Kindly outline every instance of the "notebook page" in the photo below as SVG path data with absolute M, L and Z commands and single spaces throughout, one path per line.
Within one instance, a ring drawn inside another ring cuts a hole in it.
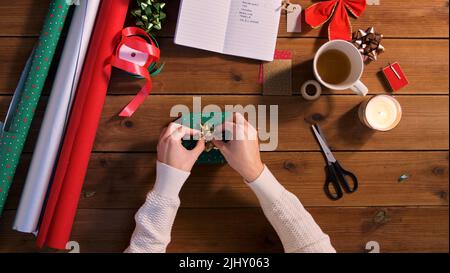
M 182 0 L 180 7 L 180 11 L 175 36 L 175 43 L 181 45 L 207 50 L 223 53 L 225 34 L 227 26 L 231 0 Z
M 224 53 L 233 55 L 269 61 L 273 60 L 281 12 L 281 0 L 231 0 L 231 6 L 225 40 Z

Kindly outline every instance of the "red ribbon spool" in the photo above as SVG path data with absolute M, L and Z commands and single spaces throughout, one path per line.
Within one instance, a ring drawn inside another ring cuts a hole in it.
M 114 67 L 132 74 L 145 78 L 146 83 L 128 104 L 118 115 L 122 117 L 131 117 L 133 114 L 144 101 L 149 94 L 152 88 L 152 82 L 148 67 L 153 63 L 157 62 L 160 58 L 160 49 L 155 44 L 155 43 L 145 31 L 136 27 L 127 27 L 122 30 L 121 39 L 117 47 L 115 54 L 112 56 L 110 64 Z M 120 50 L 124 45 L 136 51 L 144 53 L 148 55 L 147 60 L 143 66 L 120 57 Z

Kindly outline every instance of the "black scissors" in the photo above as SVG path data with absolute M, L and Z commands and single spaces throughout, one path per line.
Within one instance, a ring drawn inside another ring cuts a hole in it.
M 348 193 L 354 193 L 358 188 L 358 180 L 356 176 L 352 173 L 344 169 L 335 158 L 332 153 L 319 126 L 317 125 L 313 125 L 312 128 L 327 162 L 326 168 L 326 179 L 324 188 L 325 192 L 330 199 L 335 200 L 342 198 L 343 194 L 343 190 Z

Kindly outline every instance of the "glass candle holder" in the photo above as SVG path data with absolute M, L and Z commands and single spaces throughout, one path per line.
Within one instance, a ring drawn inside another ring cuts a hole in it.
M 394 97 L 387 95 L 376 95 L 362 103 L 359 108 L 358 114 L 361 122 L 368 127 L 374 130 L 381 131 L 388 131 L 394 129 L 399 123 L 402 117 L 402 109 L 400 104 Z

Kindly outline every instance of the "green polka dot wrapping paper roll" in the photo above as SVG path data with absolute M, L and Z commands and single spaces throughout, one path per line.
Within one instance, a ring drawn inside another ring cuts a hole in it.
M 0 215 L 2 213 L 16 170 L 34 115 L 37 106 L 55 53 L 68 12 L 70 1 L 62 0 L 52 0 L 47 14 L 37 43 L 23 74 L 15 94 L 16 100 L 9 109 L 5 125 L 1 124 L 0 139 Z

